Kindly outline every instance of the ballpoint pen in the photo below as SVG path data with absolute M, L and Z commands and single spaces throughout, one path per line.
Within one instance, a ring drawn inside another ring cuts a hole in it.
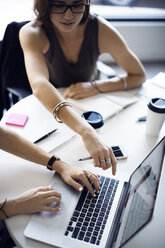
M 92 157 L 90 156 L 88 157 L 81 158 L 77 161 L 83 161 L 92 159 Z
M 34 143 L 37 143 L 43 140 L 48 137 L 53 133 L 57 131 L 57 128 L 55 129 L 54 130 L 50 132 L 38 139 L 39 140 L 34 141 Z

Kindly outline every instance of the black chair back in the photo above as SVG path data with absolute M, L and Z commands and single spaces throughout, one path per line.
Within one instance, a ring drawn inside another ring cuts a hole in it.
M 11 107 L 12 103 L 11 100 L 14 103 L 32 93 L 29 82 L 27 76 L 24 62 L 24 58 L 22 49 L 20 45 L 19 38 L 19 31 L 21 27 L 27 23 L 29 22 L 27 21 L 23 21 L 25 22 L 13 22 L 9 24 L 8 25 L 5 31 L 4 37 L 1 43 L 0 58 L 0 95 L 1 101 L 0 99 L 1 108 L 8 109 Z M 2 116 L 2 109 L 0 113 Z

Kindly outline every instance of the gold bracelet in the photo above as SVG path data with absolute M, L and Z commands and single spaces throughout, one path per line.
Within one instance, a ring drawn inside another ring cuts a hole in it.
M 92 81 L 91 84 L 99 93 L 104 93 L 98 86 L 96 82 L 97 81 Z
M 53 110 L 53 115 L 57 122 L 62 123 L 62 122 L 57 116 L 60 109 L 65 106 L 69 106 L 72 107 L 70 103 L 65 101 L 58 103 Z
M 125 77 L 119 76 L 118 76 L 122 81 L 123 79 L 124 85 L 124 90 L 126 90 L 128 86 L 128 84 Z

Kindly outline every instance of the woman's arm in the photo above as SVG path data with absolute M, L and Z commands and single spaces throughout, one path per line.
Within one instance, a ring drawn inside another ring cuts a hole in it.
M 61 194 L 59 193 L 54 189 L 50 186 L 46 186 L 44 187 L 39 187 L 33 188 L 16 197 L 10 198 L 3 201 L 0 201 L 0 219 L 4 219 L 10 217 L 21 214 L 30 214 L 42 211 L 55 212 L 59 211 L 60 210 L 60 206 Z M 54 202 L 54 206 L 48 205 Z
M 35 23 L 31 24 L 28 24 L 23 27 L 20 32 L 20 40 L 24 54 L 26 68 L 28 76 L 32 89 L 33 93 L 43 104 L 51 113 L 56 105 L 62 101 L 64 101 L 64 99 L 61 95 L 56 89 L 49 81 L 49 76 L 47 67 L 45 61 L 44 57 L 44 53 L 48 47 L 47 42 L 45 35 L 42 30 L 35 26 Z M 61 108 L 58 114 L 58 118 L 72 129 L 81 136 L 85 146 L 92 157 L 95 166 L 102 167 L 103 169 L 107 169 L 112 165 L 112 173 L 115 174 L 116 172 L 116 161 L 111 148 L 107 147 L 100 139 L 93 128 L 79 115 L 70 107 L 66 106 L 66 107 Z M 110 157 L 111 164 L 106 164 L 106 160 L 109 160 Z
M 46 166 L 48 165 L 48 161 L 51 159 L 52 155 L 48 153 L 41 148 L 22 137 L 16 133 L 12 131 L 1 126 L 0 127 L 0 149 L 13 154 L 22 158 L 38 164 Z M 90 181 L 91 181 L 94 183 L 97 192 L 99 190 L 100 184 L 98 178 L 93 174 L 92 174 L 93 176 L 88 181 L 88 175 L 92 173 L 75 166 L 70 165 L 61 160 L 57 161 L 56 159 L 53 164 L 52 169 L 58 172 L 63 180 L 68 184 L 75 188 L 75 189 L 79 191 L 83 190 L 82 186 L 76 180 L 80 180 L 88 189 L 93 196 L 94 192 L 91 186 Z
M 0 124 L 0 149 L 1 149 L 7 152 L 15 155 L 22 158 L 33 162 L 38 164 L 46 166 L 52 155 L 49 153 L 48 153 L 36 145 L 25 139 L 16 133 L 7 128 L 3 127 Z
M 76 84 L 69 86 L 64 93 L 64 98 L 70 98 L 79 99 L 95 95 L 101 92 L 109 92 L 121 90 L 132 89 L 138 87 L 142 85 L 146 78 L 146 73 L 144 68 L 142 64 L 138 58 L 130 49 L 123 38 L 115 28 L 107 21 L 101 17 L 98 17 L 99 25 L 99 35 L 98 39 L 100 54 L 109 53 L 113 57 L 115 62 L 125 71 L 124 75 L 120 75 L 109 79 L 95 80 L 96 87 L 92 86 L 91 82 L 79 82 Z
M 104 53 L 109 53 L 114 59 L 117 64 L 125 71 L 125 75 L 123 76 L 126 80 L 127 84 L 127 88 L 129 89 L 141 86 L 144 81 L 145 81 L 146 77 L 145 69 L 144 68 L 140 61 L 137 57 L 131 50 L 128 46 L 123 38 L 115 28 L 107 21 L 101 17 L 99 17 L 99 49 L 101 54 Z M 97 82 L 102 91 L 110 91 L 123 90 L 124 88 L 124 82 L 121 78 L 117 77 L 115 77 L 105 82 L 103 81 Z

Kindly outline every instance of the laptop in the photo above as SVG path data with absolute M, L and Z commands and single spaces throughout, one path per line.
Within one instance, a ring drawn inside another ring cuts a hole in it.
M 53 177 L 52 185 L 60 192 L 62 193 L 61 210 L 57 213 L 50 213 L 44 212 L 33 215 L 26 228 L 24 234 L 26 237 L 58 247 L 67 248 L 89 248 L 102 248 L 121 247 L 151 220 L 153 214 L 160 177 L 165 155 L 165 136 L 162 139 L 138 167 L 131 175 L 128 182 L 126 182 L 121 179 L 111 178 L 100 175 L 101 187 L 99 194 L 93 199 L 87 189 L 80 193 L 64 183 L 56 173 Z

